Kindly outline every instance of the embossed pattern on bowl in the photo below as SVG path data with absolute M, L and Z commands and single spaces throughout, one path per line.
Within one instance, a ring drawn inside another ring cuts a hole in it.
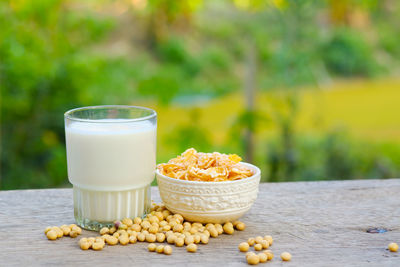
M 253 170 L 254 175 L 244 179 L 234 181 L 214 182 L 206 182 L 179 180 L 165 176 L 156 171 L 156 176 L 159 188 L 161 198 L 168 209 L 175 213 L 180 213 L 186 220 L 204 223 L 222 223 L 236 220 L 249 210 L 257 197 L 261 173 L 258 167 L 248 163 L 239 163 Z

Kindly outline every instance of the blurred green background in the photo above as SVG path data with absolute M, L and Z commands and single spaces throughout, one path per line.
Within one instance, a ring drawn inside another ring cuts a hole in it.
M 262 168 L 262 181 L 285 181 L 382 178 L 400 177 L 400 81 L 398 77 L 400 62 L 400 2 L 395 0 L 327 0 L 323 1 L 281 0 L 174 0 L 103 0 L 89 1 L 67 0 L 15 0 L 0 2 L 1 175 L 0 189 L 60 187 L 68 185 L 66 163 L 63 112 L 76 107 L 105 104 L 147 105 L 158 111 L 158 163 L 165 161 L 190 147 L 206 152 L 216 151 L 238 154 Z

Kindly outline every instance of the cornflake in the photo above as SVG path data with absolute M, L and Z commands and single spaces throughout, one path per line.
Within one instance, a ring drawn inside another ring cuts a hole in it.
M 242 158 L 235 154 L 222 154 L 218 152 L 208 153 L 197 152 L 194 148 L 188 149 L 179 156 L 168 161 L 168 163 L 159 164 L 157 167 L 160 173 L 169 177 L 177 179 L 195 181 L 210 181 L 214 182 L 223 181 L 237 180 L 249 177 L 253 175 L 252 171 L 243 165 L 239 164 Z

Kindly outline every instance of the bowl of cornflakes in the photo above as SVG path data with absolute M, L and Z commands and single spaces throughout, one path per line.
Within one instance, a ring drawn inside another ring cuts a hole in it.
M 161 198 L 166 207 L 174 213 L 180 213 L 187 221 L 206 223 L 222 223 L 236 220 L 249 210 L 257 197 L 261 173 L 259 168 L 251 164 L 242 162 L 240 157 L 234 154 L 227 155 L 216 152 L 212 153 L 202 153 L 190 148 L 184 152 L 179 156 L 157 166 L 156 175 Z

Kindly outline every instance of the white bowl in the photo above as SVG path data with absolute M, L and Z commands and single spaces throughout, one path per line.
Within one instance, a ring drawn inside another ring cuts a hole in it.
M 166 207 L 172 212 L 181 214 L 187 221 L 206 223 L 222 223 L 236 220 L 249 210 L 257 197 L 261 173 L 259 168 L 251 164 L 245 163 L 239 163 L 253 170 L 254 175 L 250 177 L 234 181 L 212 182 L 190 181 L 171 178 L 161 174 L 156 169 L 156 176 L 161 198 Z

